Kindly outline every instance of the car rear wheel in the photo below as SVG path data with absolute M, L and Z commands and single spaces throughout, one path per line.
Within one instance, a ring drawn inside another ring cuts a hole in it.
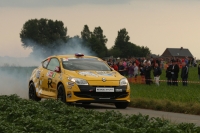
M 120 109 L 124 109 L 127 108 L 127 107 L 129 103 L 127 102 L 118 102 L 116 103 L 115 104 L 116 108 Z
M 57 99 L 65 103 L 66 103 L 66 95 L 64 87 L 61 83 L 58 87 L 58 90 Z
M 29 86 L 29 99 L 36 101 L 40 101 L 42 99 L 40 98 L 36 95 L 36 91 L 34 83 L 32 82 Z

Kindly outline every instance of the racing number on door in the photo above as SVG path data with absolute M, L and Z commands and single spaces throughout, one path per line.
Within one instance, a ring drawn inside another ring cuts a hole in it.
M 50 78 L 48 78 L 48 84 L 47 82 L 48 88 L 53 88 L 52 83 L 52 79 Z

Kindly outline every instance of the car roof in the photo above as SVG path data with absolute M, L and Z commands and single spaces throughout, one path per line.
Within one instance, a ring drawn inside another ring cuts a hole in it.
M 76 56 L 74 55 L 52 55 L 54 56 L 50 56 L 45 59 L 45 60 L 51 58 L 56 57 L 60 59 L 63 58 L 76 58 Z M 85 55 L 81 58 L 95 58 L 100 59 L 98 57 L 92 56 L 85 56 Z

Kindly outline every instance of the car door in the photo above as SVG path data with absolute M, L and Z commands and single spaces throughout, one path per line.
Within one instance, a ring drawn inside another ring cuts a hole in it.
M 36 72 L 35 77 L 35 79 L 38 79 L 33 83 L 35 83 L 36 91 L 38 96 L 43 97 L 43 93 L 41 92 L 43 92 L 42 83 L 44 79 L 44 74 L 45 72 L 44 71 L 46 68 L 49 62 L 50 61 L 46 60 L 42 62 L 42 66 L 40 67 L 39 68 Z
M 46 69 L 43 70 L 43 74 L 42 89 L 43 90 L 42 93 L 44 95 L 47 97 L 51 97 L 56 98 L 57 96 L 57 85 L 59 76 L 59 72 L 55 71 L 55 70 L 58 66 L 60 69 L 60 64 L 58 59 L 56 58 L 51 58 L 49 61 L 48 65 L 47 65 Z

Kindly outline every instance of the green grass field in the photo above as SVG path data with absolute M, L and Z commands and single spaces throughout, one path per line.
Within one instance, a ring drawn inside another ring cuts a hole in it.
M 184 103 L 191 102 L 195 102 L 200 103 L 200 85 L 193 85 L 186 87 L 178 86 L 180 87 L 168 86 L 164 84 L 160 86 L 156 86 L 152 85 L 151 86 L 139 85 L 131 85 L 131 98 L 144 98 L 168 100 L 178 102 L 186 102 Z
M 137 107 L 155 109 L 162 110 L 166 110 L 166 104 L 168 104 L 172 105 L 174 109 L 177 109 L 177 106 L 181 106 L 185 111 L 175 111 L 178 112 L 194 113 L 189 111 L 187 111 L 186 106 L 193 106 L 198 109 L 200 108 L 200 86 L 200 82 L 198 78 L 197 68 L 195 67 L 190 67 L 189 70 L 189 76 L 188 81 L 192 81 L 199 82 L 199 83 L 188 83 L 188 86 L 182 86 L 182 82 L 181 84 L 180 82 L 178 86 L 168 86 L 166 82 L 161 82 L 159 87 L 155 84 L 151 84 L 150 86 L 145 84 L 135 84 L 131 83 L 131 105 Z M 164 71 L 163 69 L 162 74 L 160 79 L 162 80 L 166 80 L 165 75 L 165 69 Z M 181 81 L 180 75 L 180 71 L 179 74 L 179 80 Z M 199 110 L 198 113 L 196 112 L 195 114 L 200 114 Z M 153 79 L 153 75 L 152 73 L 152 77 Z

